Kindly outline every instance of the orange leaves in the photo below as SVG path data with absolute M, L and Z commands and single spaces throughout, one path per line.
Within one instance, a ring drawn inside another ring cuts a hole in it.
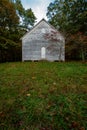
M 87 45 L 87 36 L 82 33 L 83 32 L 79 32 L 75 34 L 72 34 L 70 37 L 71 40 L 76 41 L 80 43 L 86 43 Z

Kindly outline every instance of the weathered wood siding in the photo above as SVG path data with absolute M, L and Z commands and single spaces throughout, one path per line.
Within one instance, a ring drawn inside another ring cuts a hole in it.
M 55 29 L 53 28 L 43 20 L 38 24 L 36 25 L 38 26 L 36 26 L 28 33 L 22 38 L 22 61 L 30 60 L 34 61 L 36 60 L 40 60 L 42 59 L 41 54 L 41 48 L 44 47 L 46 51 L 45 58 L 46 60 L 53 61 L 60 60 L 64 61 L 65 59 L 65 45 L 63 36 L 59 35 L 59 37 L 63 39 L 63 44 L 60 43 L 59 47 L 58 49 L 58 45 L 57 47 L 56 45 L 57 49 L 53 51 L 53 50 L 51 51 L 48 49 L 51 44 L 53 44 L 52 42 L 54 41 L 51 41 L 45 38 L 45 36 L 46 34 L 51 32 L 51 31 Z M 60 51 L 59 53 L 60 47 L 61 45 L 61 58 L 60 55 Z

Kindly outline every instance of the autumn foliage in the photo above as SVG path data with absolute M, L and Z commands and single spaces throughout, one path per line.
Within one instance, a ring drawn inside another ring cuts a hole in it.
M 87 60 L 87 36 L 85 35 L 83 34 L 85 33 L 79 32 L 75 34 L 71 34 L 67 36 L 66 41 L 66 58 L 68 59 L 72 59 L 75 60 L 73 59 L 85 61 Z

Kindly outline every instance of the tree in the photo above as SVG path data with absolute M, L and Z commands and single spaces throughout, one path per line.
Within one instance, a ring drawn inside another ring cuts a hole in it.
M 13 2 L 15 6 L 15 8 L 17 12 L 17 14 L 21 17 L 23 17 L 25 12 L 25 10 L 21 2 L 21 0 L 14 0 L 14 2 Z
M 50 3 L 47 9 L 47 16 L 50 23 L 58 29 L 60 25 L 61 28 L 61 24 L 60 24 L 62 19 L 61 16 L 62 18 L 62 13 L 60 3 L 61 5 L 61 1 L 56 0 L 52 3 Z
M 65 50 L 64 46 L 65 48 L 65 41 L 62 35 L 57 31 L 52 31 L 49 33 L 47 33 L 44 35 L 45 39 L 46 39 L 52 42 L 50 44 L 47 48 L 51 54 L 53 54 L 57 53 L 58 55 L 59 62 L 60 61 L 62 61 L 62 54 L 63 56 L 65 52 L 64 48 Z M 65 60 L 65 59 L 64 58 L 64 60 Z
M 33 26 L 35 22 L 36 18 L 33 12 L 32 13 L 32 9 L 27 9 L 26 11 L 25 9 L 24 19 L 23 20 L 23 24 L 25 28 L 29 28 Z
M 87 36 L 82 33 L 83 32 L 79 32 L 76 34 L 70 34 L 68 39 L 67 42 L 66 46 L 68 55 L 70 56 L 71 55 L 75 57 L 73 58 L 77 58 L 82 60 L 83 61 L 87 60 Z M 74 52 L 74 56 L 73 54 Z
M 14 2 L 17 13 L 19 15 L 20 19 L 21 25 L 27 29 L 28 28 L 32 27 L 34 25 L 36 18 L 31 8 L 26 10 L 24 8 L 21 2 L 21 0 L 15 0 L 15 2 Z
M 48 17 L 50 23 L 64 32 L 66 39 L 66 49 L 67 55 L 72 57 L 73 55 L 74 59 L 76 57 L 79 59 L 81 56 L 81 59 L 86 60 L 87 59 L 85 55 L 86 51 L 84 48 L 87 48 L 87 44 L 84 44 L 84 38 L 86 43 L 87 43 L 87 40 L 85 38 L 87 34 L 87 16 L 86 18 L 87 14 L 87 0 L 56 0 L 52 3 L 50 3 L 50 5 L 48 7 L 47 17 Z
M 21 3 L 21 0 L 0 0 L 0 62 L 10 61 L 14 61 L 21 60 L 21 43 L 20 39 L 26 31 L 25 26 L 26 28 L 30 25 L 33 26 L 35 21 L 35 17 L 31 9 L 27 10 L 24 9 Z M 22 20 L 20 24 L 20 19 L 22 19 Z
M 59 28 L 63 30 L 61 31 L 65 30 L 63 31 L 73 32 L 71 33 L 80 31 L 85 32 L 87 31 L 85 28 L 87 27 L 87 16 L 86 18 L 87 12 L 87 0 L 56 0 L 52 3 L 50 3 L 50 5 L 48 7 L 47 16 L 49 20 L 50 23 L 51 21 L 51 25 L 52 24 L 56 27 L 61 27 Z
M 3 31 L 9 29 L 7 30 L 11 30 L 16 27 L 19 23 L 19 18 L 16 13 L 16 11 L 13 4 L 13 3 L 7 1 L 9 0 L 3 0 L 5 1 L 1 0 L 0 1 L 0 33 L 3 32 Z
M 18 50 L 20 54 L 21 54 L 21 53 L 20 49 L 18 49 L 20 46 L 19 40 L 16 40 L 19 38 L 16 38 L 20 36 L 18 32 L 17 34 L 18 30 L 19 22 L 19 18 L 17 14 L 16 15 L 16 11 L 14 5 L 11 1 L 7 0 L 1 0 L 0 3 L 0 62 L 11 61 L 16 60 L 17 58 L 17 50 Z

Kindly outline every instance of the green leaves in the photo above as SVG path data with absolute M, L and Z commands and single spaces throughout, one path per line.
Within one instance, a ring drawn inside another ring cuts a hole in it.
M 49 22 L 53 25 L 58 29 L 59 29 L 63 32 L 64 32 L 66 39 L 66 54 L 65 54 L 67 59 L 70 60 L 83 60 L 83 61 L 87 60 L 87 52 L 86 54 L 87 50 L 87 39 L 85 42 L 85 39 L 87 31 L 87 0 L 62 0 L 64 1 L 60 0 L 56 0 L 48 6 L 47 16 L 49 20 Z M 82 37 L 84 38 L 81 38 Z
M 65 1 L 58 0 L 60 1 L 56 0 L 48 6 L 48 9 L 47 16 L 49 20 L 49 22 L 51 22 L 56 28 L 59 24 L 61 30 L 72 32 L 75 32 L 80 30 L 84 32 L 87 30 L 84 31 L 85 27 L 84 29 L 84 26 L 87 26 L 85 23 L 87 21 L 87 17 L 85 17 L 85 14 L 87 14 L 87 1 L 85 0 L 63 0 Z M 78 29 L 75 29 L 76 28 Z
M 23 23 L 24 27 L 29 28 L 33 26 L 35 22 L 36 18 L 33 12 L 32 13 L 32 9 L 28 9 L 26 10 L 25 11 L 24 18 L 23 19 Z
M 20 39 L 26 31 L 26 29 L 27 29 L 33 26 L 35 22 L 36 18 L 33 12 L 32 13 L 32 9 L 29 9 L 25 10 L 21 2 L 21 0 L 0 0 L 0 62 L 10 61 L 21 60 L 21 43 Z
M 14 7 L 14 4 L 10 2 L 9 2 L 6 0 L 2 1 L 2 0 L 0 2 L 0 28 L 6 29 L 7 28 L 10 30 L 13 26 L 17 26 L 19 23 L 19 19 L 16 13 L 16 11 Z
M 16 10 L 18 14 L 21 19 L 20 21 L 21 25 L 27 29 L 34 25 L 36 18 L 31 8 L 26 10 L 23 6 L 21 2 L 21 0 L 15 0 L 15 4 L 14 2 Z

